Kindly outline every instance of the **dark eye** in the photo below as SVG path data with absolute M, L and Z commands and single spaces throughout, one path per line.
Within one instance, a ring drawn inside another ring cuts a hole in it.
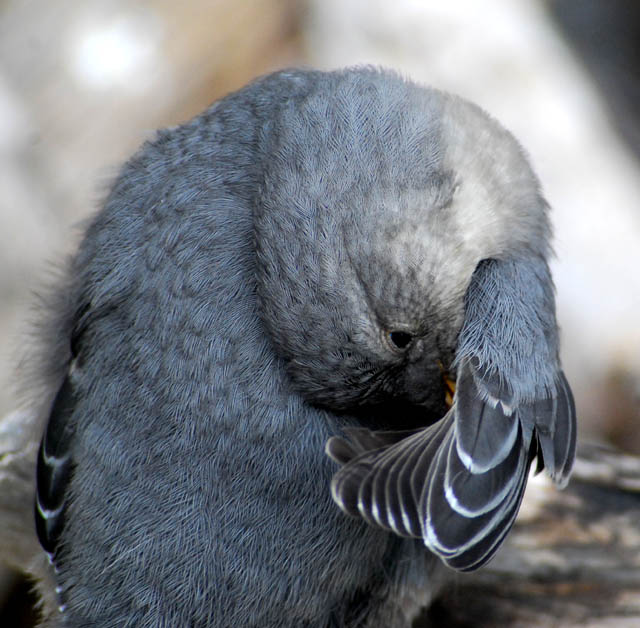
M 388 337 L 392 345 L 399 349 L 405 349 L 412 341 L 413 337 L 410 333 L 403 331 L 391 331 L 388 333 Z

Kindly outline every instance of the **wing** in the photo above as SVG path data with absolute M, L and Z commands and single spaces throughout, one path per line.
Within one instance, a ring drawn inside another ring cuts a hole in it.
M 365 430 L 348 431 L 345 438 L 333 437 L 326 449 L 343 466 L 332 479 L 332 497 L 345 512 L 403 536 L 422 537 L 425 545 L 452 567 L 464 571 L 478 568 L 493 556 L 513 524 L 525 490 L 530 464 L 535 455 L 542 459 L 551 477 L 562 487 L 567 482 L 575 454 L 576 428 L 572 394 L 557 359 L 557 337 L 551 280 L 544 260 L 513 263 L 492 261 L 480 264 L 467 291 L 465 319 L 457 350 L 457 383 L 453 406 L 439 423 L 413 433 L 369 433 Z
M 37 462 L 35 514 L 36 531 L 41 545 L 49 555 L 50 561 L 54 562 L 60 534 L 64 523 L 65 505 L 68 484 L 72 473 L 72 465 L 71 447 L 73 439 L 73 428 L 72 417 L 77 401 L 73 383 L 73 373 L 78 361 L 82 338 L 91 320 L 100 314 L 86 306 L 78 310 L 74 319 L 75 323 L 71 332 L 69 347 L 71 360 L 65 376 L 52 404 L 47 425 L 40 444 Z
M 75 400 L 69 374 L 67 374 L 54 400 L 46 429 L 40 445 L 37 463 L 37 486 L 35 510 L 36 529 L 41 545 L 48 553 L 52 561 L 55 556 L 57 543 L 64 519 L 64 508 L 66 489 L 71 471 L 70 440 L 70 417 L 75 405 Z

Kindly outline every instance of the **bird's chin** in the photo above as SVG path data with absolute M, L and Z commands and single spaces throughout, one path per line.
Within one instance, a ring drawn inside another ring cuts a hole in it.
M 441 403 L 428 398 L 419 402 L 398 397 L 389 399 L 376 403 L 364 405 L 347 413 L 353 416 L 365 427 L 377 430 L 406 430 L 417 429 L 429 426 L 441 419 L 447 413 L 447 406 L 443 399 Z

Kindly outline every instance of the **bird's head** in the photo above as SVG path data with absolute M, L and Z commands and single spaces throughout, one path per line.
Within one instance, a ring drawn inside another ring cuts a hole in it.
M 398 400 L 423 407 L 440 417 L 445 408 L 442 375 L 452 364 L 465 310 L 465 294 L 475 268 L 482 259 L 510 255 L 533 246 L 546 247 L 548 226 L 536 179 L 514 138 L 474 105 L 435 90 L 420 88 L 394 75 L 373 70 L 318 75 L 318 88 L 305 98 L 286 100 L 265 129 L 264 177 L 255 208 L 257 287 L 262 318 L 279 355 L 285 360 L 293 385 L 311 402 L 341 411 Z

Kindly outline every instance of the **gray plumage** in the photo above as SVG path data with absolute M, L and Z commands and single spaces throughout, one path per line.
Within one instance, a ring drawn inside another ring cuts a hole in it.
M 515 519 L 534 455 L 560 485 L 567 481 L 575 449 L 575 421 L 571 393 L 560 367 L 549 254 L 547 209 L 536 178 L 515 139 L 473 104 L 375 69 L 354 69 L 339 72 L 287 71 L 270 75 L 223 99 L 188 124 L 158 133 L 123 169 L 102 209 L 89 227 L 59 295 L 54 327 L 60 341 L 45 358 L 57 386 L 38 464 L 37 531 L 54 564 L 63 612 L 49 620 L 51 626 L 403 626 L 434 589 L 439 557 L 460 570 L 476 568 L 492 556 Z M 443 373 L 458 381 L 453 404 L 447 409 Z

